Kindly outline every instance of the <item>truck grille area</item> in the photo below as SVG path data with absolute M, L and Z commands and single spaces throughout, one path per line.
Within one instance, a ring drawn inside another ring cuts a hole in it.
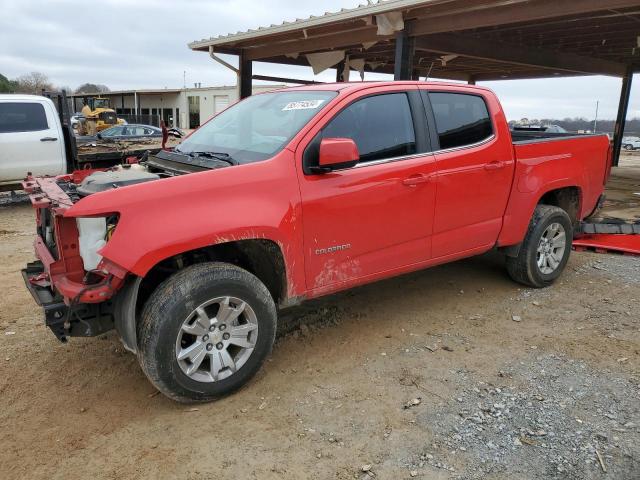
M 49 252 L 50 252 L 54 259 L 58 260 L 59 257 L 56 239 L 56 231 L 55 222 L 51 210 L 44 208 L 39 209 L 40 223 L 37 228 L 37 232 L 43 240 Z

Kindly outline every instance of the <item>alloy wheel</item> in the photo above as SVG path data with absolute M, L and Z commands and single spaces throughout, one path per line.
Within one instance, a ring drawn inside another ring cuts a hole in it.
M 212 299 L 197 307 L 183 322 L 177 337 L 175 350 L 177 362 L 183 373 L 195 381 L 207 383 L 215 382 L 229 377 L 239 370 L 247 362 L 255 347 L 258 334 L 258 321 L 255 313 L 248 303 L 238 298 L 227 296 Z
M 551 223 L 545 230 L 540 240 L 537 250 L 537 265 L 541 272 L 546 275 L 552 274 L 560 265 L 564 256 L 566 248 L 566 232 L 563 226 L 559 223 Z

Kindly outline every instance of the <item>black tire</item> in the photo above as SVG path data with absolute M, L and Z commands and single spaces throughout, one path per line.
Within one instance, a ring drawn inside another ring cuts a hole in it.
M 628 144 L 624 146 L 624 149 L 628 151 L 633 151 L 634 149 L 632 145 Z
M 571 251 L 573 236 L 573 226 L 571 220 L 566 211 L 558 207 L 545 205 L 538 205 L 535 210 L 526 235 L 518 253 L 517 257 L 507 257 L 506 264 L 508 272 L 512 279 L 519 283 L 536 288 L 543 288 L 552 284 L 562 273 L 568 261 Z M 565 230 L 566 240 L 566 246 L 561 260 L 553 273 L 544 274 L 538 264 L 538 247 L 547 228 L 554 223 L 560 223 Z
M 155 290 L 145 305 L 138 326 L 138 358 L 143 371 L 156 388 L 171 399 L 184 403 L 206 402 L 220 398 L 233 392 L 247 383 L 257 372 L 271 351 L 275 339 L 277 319 L 276 307 L 268 290 L 260 280 L 249 272 L 230 264 L 220 263 L 205 263 L 188 267 L 167 279 Z M 176 357 L 176 345 L 183 323 L 196 308 L 211 299 L 225 296 L 236 297 L 247 303 L 255 313 L 258 325 L 257 336 L 253 350 L 244 364 L 228 377 L 209 383 L 195 380 L 183 372 Z

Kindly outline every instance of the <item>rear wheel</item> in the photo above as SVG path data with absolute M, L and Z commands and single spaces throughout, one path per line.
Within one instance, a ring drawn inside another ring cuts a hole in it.
M 624 149 L 628 151 L 630 151 L 634 150 L 634 147 L 632 145 L 628 144 L 624 146 Z
M 169 278 L 150 297 L 143 311 L 138 329 L 140 365 L 149 379 L 164 395 L 181 402 L 205 402 L 224 396 L 243 386 L 258 370 L 272 349 L 276 328 L 276 310 L 274 302 L 267 289 L 258 278 L 246 271 L 230 264 L 206 263 L 189 267 Z
M 566 212 L 559 207 L 544 205 L 537 205 L 526 236 L 516 257 L 507 257 L 506 263 L 509 274 L 516 281 L 525 285 L 540 288 L 551 285 L 561 274 L 569 260 L 573 237 L 573 228 L 571 220 Z

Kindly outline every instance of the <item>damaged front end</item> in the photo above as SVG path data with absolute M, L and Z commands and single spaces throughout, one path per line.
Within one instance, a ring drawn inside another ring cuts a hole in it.
M 36 301 L 44 310 L 46 324 L 60 341 L 66 341 L 68 337 L 87 337 L 99 335 L 114 328 L 115 324 L 116 294 L 125 283 L 129 272 L 100 255 L 100 250 L 109 240 L 117 226 L 118 214 L 87 218 L 77 218 L 68 214 L 68 210 L 83 197 L 82 186 L 87 184 L 90 178 L 86 178 L 90 172 L 52 178 L 27 178 L 23 183 L 24 190 L 29 194 L 32 205 L 36 211 L 37 231 L 34 247 L 38 261 L 28 264 L 22 273 L 26 286 Z

